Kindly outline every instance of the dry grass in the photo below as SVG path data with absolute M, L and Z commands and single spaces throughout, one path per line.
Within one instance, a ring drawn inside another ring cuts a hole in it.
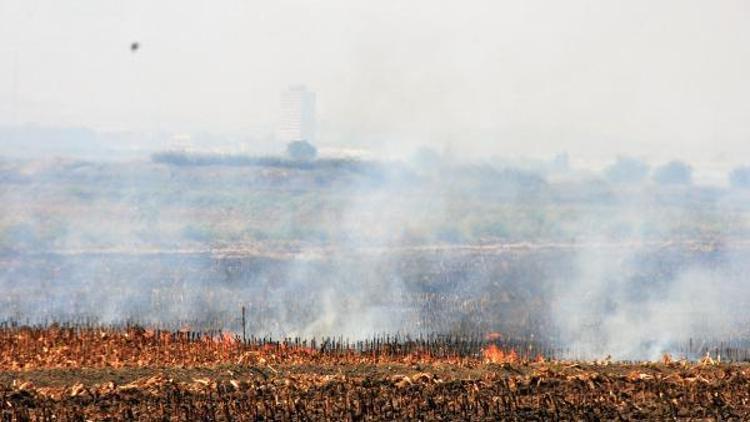
M 538 420 L 747 419 L 750 415 L 750 376 L 746 365 L 664 360 L 658 363 L 620 364 L 608 362 L 575 362 L 530 360 L 502 347 L 485 348 L 484 353 L 470 355 L 404 348 L 399 351 L 384 345 L 365 353 L 324 345 L 301 342 L 290 344 L 239 343 L 235 337 L 217 335 L 198 339 L 196 335 L 137 329 L 65 329 L 55 327 L 44 329 L 6 329 L 0 335 L 0 412 L 5 420 L 250 420 L 497 420 Z

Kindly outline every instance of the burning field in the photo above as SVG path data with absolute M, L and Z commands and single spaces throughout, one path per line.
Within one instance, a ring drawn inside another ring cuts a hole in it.
M 114 164 L 58 164 L 32 175 L 10 169 L 2 196 L 7 210 L 0 218 L 0 408 L 3 420 L 536 420 L 749 419 L 750 332 L 747 287 L 750 264 L 745 193 L 690 187 L 626 186 L 569 174 L 574 183 L 523 171 L 470 165 L 411 168 L 411 164 L 361 163 L 333 169 L 317 163 L 301 168 L 169 165 L 162 163 Z
M 750 219 L 750 77 L 749 1 L 699 2 L 491 1 L 286 1 L 74 2 L 0 0 L 0 421 L 462 420 L 750 420 Z
M 558 360 L 533 351 L 535 346 L 493 335 L 477 338 L 434 337 L 411 339 L 385 336 L 351 344 L 339 339 L 288 339 L 280 342 L 218 333 L 170 332 L 137 328 L 53 327 L 42 328 L 10 327 L 0 333 L 0 410 L 4 420 L 165 420 L 386 420 L 409 419 L 450 420 L 509 420 L 694 419 L 746 419 L 750 414 L 750 368 L 741 363 L 728 363 L 709 356 L 697 361 L 675 360 L 666 355 L 660 362 L 614 363 L 609 360 L 582 362 Z
M 586 252 L 558 247 L 527 249 L 490 247 L 427 251 L 406 250 L 392 255 L 296 258 L 207 254 L 162 254 L 148 255 L 96 254 L 5 256 L 7 289 L 1 304 L 7 323 L 0 323 L 0 412 L 5 420 L 629 420 L 657 419 L 742 420 L 750 418 L 750 352 L 745 314 L 730 310 L 743 309 L 743 276 L 749 273 L 747 249 L 699 249 L 673 246 L 640 250 Z

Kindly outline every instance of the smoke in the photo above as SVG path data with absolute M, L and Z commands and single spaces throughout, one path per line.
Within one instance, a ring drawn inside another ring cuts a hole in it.
M 356 3 L 339 0 L 316 2 L 155 2 L 136 0 L 125 5 L 84 0 L 76 9 L 43 0 L 36 2 L 0 2 L 0 100 L 0 145 L 0 229 L 0 318 L 31 322 L 92 320 L 102 323 L 136 322 L 173 327 L 244 329 L 252 335 L 365 337 L 377 333 L 487 333 L 541 339 L 581 357 L 652 358 L 663 352 L 679 353 L 684 341 L 746 338 L 741 310 L 747 303 L 748 170 L 738 166 L 726 187 L 726 164 L 738 165 L 748 150 L 748 7 L 739 0 L 715 6 L 693 1 L 607 3 L 584 0 L 435 4 L 425 1 Z M 280 157 L 212 156 L 215 151 L 280 151 L 285 147 L 272 138 L 279 91 L 294 82 L 305 83 L 318 97 L 320 151 L 365 151 L 372 161 L 328 159 L 296 164 Z M 147 160 L 144 155 L 190 140 L 186 147 L 212 151 L 196 160 Z M 246 327 L 241 327 L 241 308 L 247 311 Z
M 747 338 L 741 308 L 748 303 L 744 285 L 748 271 L 744 241 L 747 194 L 744 190 L 655 183 L 649 177 L 605 179 L 608 169 L 598 175 L 558 165 L 557 160 L 523 164 L 532 170 L 520 170 L 506 162 L 464 162 L 424 149 L 410 162 L 358 162 L 276 166 L 250 160 L 244 165 L 174 165 L 151 162 L 5 161 L 2 166 L 4 211 L 0 217 L 0 284 L 4 291 L 0 318 L 32 323 L 59 321 L 133 322 L 175 328 L 242 330 L 240 310 L 246 308 L 246 332 L 252 335 L 366 337 L 380 333 L 502 333 L 507 336 L 536 339 L 558 346 L 567 356 L 592 358 L 610 355 L 619 359 L 652 359 L 665 352 L 681 354 L 685 343 Z
M 595 358 L 609 355 L 618 359 L 657 359 L 666 352 L 680 357 L 690 354 L 685 345 L 743 339 L 748 338 L 747 319 L 740 311 L 750 298 L 746 288 L 748 269 L 746 262 L 747 251 L 741 239 L 720 230 L 708 236 L 694 232 L 702 225 L 692 206 L 685 205 L 663 209 L 658 202 L 671 203 L 662 189 L 657 196 L 650 196 L 643 186 L 629 192 L 630 200 L 608 210 L 616 228 L 607 235 L 576 246 L 573 272 L 556 283 L 551 308 L 551 317 L 557 327 L 559 339 L 571 357 Z M 654 215 L 662 214 L 662 218 L 681 221 L 671 227 L 655 224 Z M 714 204 L 725 217 L 724 224 L 729 223 L 731 211 Z
M 359 147 L 404 156 L 417 145 L 452 146 L 455 154 L 484 157 L 491 154 L 540 156 L 566 150 L 577 157 L 604 160 L 616 154 L 648 155 L 652 158 L 696 160 L 735 159 L 747 154 L 748 74 L 750 63 L 745 47 L 748 10 L 744 1 L 730 0 L 717 7 L 700 1 L 664 1 L 657 5 L 641 0 L 616 5 L 577 0 L 563 4 L 547 0 L 520 2 L 477 0 L 468 5 L 454 1 L 437 7 L 427 1 L 361 3 L 327 0 L 313 4 L 295 1 L 254 4 L 233 0 L 210 5 L 194 0 L 158 3 L 140 0 L 124 5 L 85 0 L 75 10 L 48 0 L 36 2 L 3 2 L 0 24 L 0 125 L 35 123 L 48 126 L 77 126 L 147 132 L 271 133 L 279 92 L 293 82 L 305 83 L 318 93 L 322 141 L 326 146 Z M 135 55 L 128 48 L 135 41 L 142 45 Z

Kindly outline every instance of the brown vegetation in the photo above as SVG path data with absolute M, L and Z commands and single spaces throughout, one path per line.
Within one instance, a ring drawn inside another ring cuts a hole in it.
M 570 420 L 665 419 L 745 419 L 750 416 L 750 375 L 745 364 L 721 364 L 709 358 L 697 363 L 675 360 L 667 356 L 659 363 L 617 364 L 606 361 L 583 363 L 528 358 L 499 345 L 487 346 L 479 354 L 464 353 L 424 341 L 396 351 L 392 343 L 382 342 L 364 351 L 330 342 L 303 342 L 274 343 L 257 340 L 244 342 L 234 336 L 173 333 L 139 329 L 66 329 L 54 327 L 45 329 L 5 329 L 0 334 L 0 410 L 3 420 L 102 420 L 398 420 L 409 419 L 436 420 L 539 420 L 562 419 Z

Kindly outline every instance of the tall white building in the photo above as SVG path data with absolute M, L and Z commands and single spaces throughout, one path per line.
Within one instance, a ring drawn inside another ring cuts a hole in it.
M 281 94 L 281 116 L 280 125 L 278 129 L 278 136 L 282 142 L 305 141 L 311 143 L 315 143 L 316 121 L 316 96 L 314 92 L 310 91 L 303 85 L 291 86 Z

